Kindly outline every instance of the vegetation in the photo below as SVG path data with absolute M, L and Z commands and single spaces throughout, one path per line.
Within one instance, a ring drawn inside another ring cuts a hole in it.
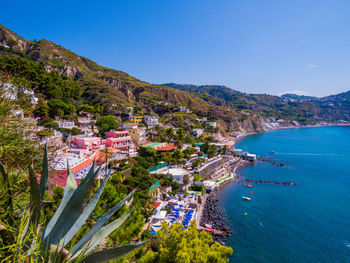
M 51 219 L 48 223 L 43 231 L 40 229 L 41 221 L 41 211 L 45 192 L 49 177 L 47 148 L 45 148 L 43 164 L 41 175 L 40 186 L 37 182 L 33 167 L 29 165 L 30 210 L 24 214 L 19 223 L 21 227 L 14 229 L 11 233 L 11 227 L 14 223 L 13 220 L 7 220 L 2 227 L 2 231 L 6 231 L 6 235 L 1 235 L 1 240 L 4 246 L 1 251 L 7 261 L 17 262 L 22 260 L 26 261 L 47 262 L 63 262 L 75 260 L 77 262 L 104 262 L 123 255 L 144 244 L 144 242 L 94 252 L 103 240 L 125 222 L 134 209 L 131 210 L 117 219 L 106 225 L 104 224 L 132 197 L 134 191 L 104 214 L 78 242 L 71 241 L 86 221 L 94 209 L 108 181 L 110 175 L 106 176 L 103 182 L 89 202 L 86 202 L 90 195 L 92 186 L 99 169 L 95 170 L 93 165 L 87 175 L 77 187 L 74 175 L 68 166 L 67 170 L 68 176 L 67 182 L 60 205 Z M 12 197 L 9 192 L 11 185 L 7 182 L 4 197 L 8 204 Z M 7 172 L 2 164 L 0 169 L 3 180 L 5 181 L 7 177 Z M 70 243 L 69 251 L 64 248 Z M 15 209 L 9 212 L 14 215 Z
M 111 130 L 118 130 L 118 123 L 116 122 L 116 118 L 113 116 L 101 116 L 96 122 L 96 126 L 98 127 L 99 133 L 100 135 L 104 137 L 106 132 L 110 131 Z
M 196 223 L 191 223 L 188 229 L 184 229 L 181 224 L 174 224 L 170 227 L 164 223 L 162 225 L 163 229 L 157 232 L 157 237 L 154 243 L 152 243 L 152 250 L 149 250 L 145 256 L 138 262 L 152 263 L 150 262 L 169 263 L 190 263 L 215 262 L 220 263 L 229 262 L 227 257 L 233 253 L 232 248 L 224 246 L 216 242 L 214 244 L 212 237 L 207 232 L 203 231 L 199 232 L 196 227 Z

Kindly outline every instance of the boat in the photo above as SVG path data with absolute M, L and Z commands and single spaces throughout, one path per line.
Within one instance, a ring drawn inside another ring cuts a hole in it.
M 246 186 L 246 187 L 251 188 L 253 188 L 253 186 L 249 184 L 247 185 Z
M 242 199 L 249 201 L 251 200 L 251 198 L 244 196 L 242 196 Z
M 275 152 L 276 151 L 273 151 L 269 152 L 269 154 L 274 154 Z

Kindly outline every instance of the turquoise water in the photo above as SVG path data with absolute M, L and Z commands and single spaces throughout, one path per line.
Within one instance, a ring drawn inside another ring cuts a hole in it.
M 350 262 L 350 127 L 321 127 L 319 128 L 303 128 L 272 131 L 264 134 L 254 135 L 244 139 L 236 146 L 262 156 L 269 156 L 289 165 L 285 167 L 277 167 L 265 162 L 258 162 L 237 171 L 240 177 L 263 180 L 293 181 L 299 184 L 295 186 L 256 184 L 252 189 L 233 183 L 225 187 L 218 195 L 229 225 L 236 232 L 226 240 L 227 244 L 233 247 L 234 254 L 229 261 L 234 262 L 328 262 Z M 253 196 L 251 201 L 242 201 L 241 196 Z M 275 154 L 268 154 L 273 150 Z

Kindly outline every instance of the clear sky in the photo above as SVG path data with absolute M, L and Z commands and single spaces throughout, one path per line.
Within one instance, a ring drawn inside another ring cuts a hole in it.
M 0 23 L 26 38 L 31 40 L 44 38 L 53 41 L 78 54 L 89 58 L 105 66 L 125 71 L 139 79 L 153 83 L 171 82 L 197 84 L 220 84 L 244 92 L 278 94 L 282 92 L 297 90 L 311 95 L 322 96 L 350 90 L 350 0 L 344 0 L 172 0 L 153 0 L 47 1 L 18 1 L 2 1 Z

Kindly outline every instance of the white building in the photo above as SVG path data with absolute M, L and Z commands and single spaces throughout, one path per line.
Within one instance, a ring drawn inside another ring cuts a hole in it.
M 256 154 L 252 154 L 248 153 L 246 155 L 246 159 L 249 161 L 255 161 L 256 159 Z
M 189 175 L 189 173 L 186 169 L 180 168 L 169 168 L 168 171 L 168 175 L 171 175 L 176 182 L 180 184 L 184 184 L 183 182 L 183 178 L 185 175 Z
M 158 125 L 159 121 L 158 123 L 158 117 L 154 116 L 145 116 L 144 119 L 145 124 L 149 127 L 153 127 Z
M 55 121 L 59 126 L 59 128 L 65 128 L 70 129 L 74 127 L 75 127 L 75 123 L 73 121 L 63 120 L 58 120 L 60 121 Z
M 217 124 L 216 122 L 208 122 L 208 125 L 214 128 L 218 125 Z
M 192 132 L 196 137 L 200 137 L 203 133 L 203 129 L 200 129 L 196 128 L 198 129 L 193 129 Z

